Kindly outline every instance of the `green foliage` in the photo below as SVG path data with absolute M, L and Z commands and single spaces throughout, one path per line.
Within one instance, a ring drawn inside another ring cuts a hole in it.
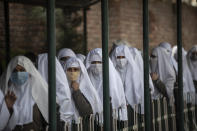
M 77 28 L 81 25 L 81 17 L 78 11 L 71 11 L 68 9 L 62 9 L 64 10 L 58 9 L 60 10 L 56 10 L 56 23 L 57 27 L 56 31 L 57 37 L 57 49 L 65 48 L 69 48 L 73 49 L 76 52 L 80 52 L 80 54 L 83 50 L 83 38 L 81 33 L 77 32 Z
M 62 48 L 70 48 L 74 50 L 76 52 L 82 53 L 83 51 L 83 35 L 77 31 L 77 28 L 81 26 L 82 19 L 79 11 L 75 9 L 70 8 L 62 9 L 59 8 L 55 10 L 56 16 L 56 44 L 57 50 L 61 49 Z M 30 16 L 35 19 L 35 18 L 41 20 L 46 24 L 46 9 L 41 7 L 36 7 L 31 10 L 31 14 Z M 45 37 L 44 39 L 46 39 Z

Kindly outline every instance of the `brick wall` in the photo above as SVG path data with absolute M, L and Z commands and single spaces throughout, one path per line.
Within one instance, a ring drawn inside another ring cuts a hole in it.
M 24 50 L 27 51 L 33 51 L 39 53 L 44 49 L 46 49 L 45 30 L 45 23 L 43 21 L 32 16 L 30 12 L 33 7 L 28 5 L 14 4 L 10 4 L 10 29 L 11 49 L 19 52 Z M 113 41 L 117 39 L 124 39 L 128 41 L 133 46 L 138 48 L 142 48 L 142 42 L 143 44 L 142 35 L 142 2 L 139 0 L 109 0 L 109 49 L 111 46 Z M 155 46 L 159 43 L 163 41 L 167 41 L 173 44 L 176 44 L 176 12 L 175 8 L 169 0 L 167 0 L 164 2 L 156 0 L 152 0 L 150 3 L 149 13 L 150 19 L 150 44 L 151 48 Z M 183 4 L 183 44 L 186 49 L 190 49 L 192 45 L 196 44 L 197 34 L 197 8 Z M 101 15 L 100 2 L 90 8 L 87 15 L 88 39 L 88 50 L 90 50 L 97 47 L 101 47 Z M 0 2 L 0 58 L 4 58 L 4 27 L 3 4 L 4 3 Z M 79 28 L 80 33 L 83 28 Z
M 45 40 L 45 23 L 42 21 L 38 19 L 34 18 L 30 12 L 33 7 L 28 5 L 16 4 L 11 4 L 9 5 L 10 11 L 10 36 L 11 52 L 13 52 L 12 55 L 14 55 L 18 53 L 24 53 L 28 51 L 40 52 L 42 50 L 46 47 Z M 5 47 L 4 34 L 4 15 L 3 4 L 4 3 L 0 2 L 0 55 L 2 59 L 4 55 L 4 50 L 3 48 Z
M 117 39 L 124 39 L 128 41 L 133 46 L 138 48 L 142 48 L 143 41 L 142 30 L 143 32 L 142 17 L 142 2 L 138 0 L 109 0 L 109 31 L 110 35 L 109 42 L 109 47 L 111 47 L 113 41 Z M 149 37 L 150 39 L 150 46 L 151 48 L 159 44 L 160 42 L 165 41 L 169 42 L 174 45 L 176 42 L 176 9 L 174 5 L 169 1 L 161 2 L 163 1 L 151 1 L 149 7 L 150 33 Z M 196 44 L 197 38 L 197 8 L 189 6 L 190 5 L 183 4 L 183 44 L 186 49 L 190 49 L 192 45 Z M 100 8 L 100 2 L 99 4 L 92 6 L 88 13 L 88 48 L 89 50 L 96 47 L 101 47 L 101 22 L 100 17 L 101 19 Z

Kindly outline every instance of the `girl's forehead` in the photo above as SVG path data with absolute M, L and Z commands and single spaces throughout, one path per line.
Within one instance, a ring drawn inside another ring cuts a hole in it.
M 81 69 L 78 67 L 70 67 L 67 69 Z
M 18 64 L 15 68 L 15 69 L 20 70 L 25 70 L 25 68 L 23 66 L 19 65 Z

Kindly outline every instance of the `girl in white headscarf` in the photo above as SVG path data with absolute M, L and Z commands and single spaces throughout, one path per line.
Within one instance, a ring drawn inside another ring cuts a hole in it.
M 186 54 L 187 54 L 185 50 L 183 48 L 182 51 L 182 55 L 183 71 L 183 86 L 184 100 L 188 103 L 194 102 L 195 101 L 194 97 L 195 93 L 195 89 L 193 81 L 191 72 L 190 71 L 187 61 Z M 173 48 L 173 55 L 176 60 L 177 61 L 178 61 L 177 46 L 176 46 L 174 47 Z M 189 93 L 191 97 L 190 99 L 192 100 L 187 100 L 188 96 L 187 97 L 188 93 Z
M 174 57 L 173 58 L 172 48 L 171 44 L 167 42 L 163 42 L 159 44 L 159 46 L 167 50 L 167 54 L 170 55 L 170 62 L 173 66 L 173 67 L 176 72 L 177 75 L 178 73 L 178 66 L 176 61 Z
M 78 58 L 84 63 L 86 56 L 82 54 L 78 54 L 76 55 L 77 57 Z
M 132 122 L 134 121 L 133 118 L 134 112 L 136 112 L 140 114 L 144 114 L 144 95 L 143 82 L 143 78 L 139 72 L 140 72 L 140 70 L 138 66 L 134 60 L 132 56 L 128 47 L 124 45 L 117 45 L 111 53 L 111 59 L 114 65 L 114 66 L 119 74 L 123 83 L 126 99 L 128 106 L 128 122 L 129 126 L 131 126 L 135 123 Z M 140 107 L 139 109 L 135 107 Z
M 133 47 L 131 47 L 129 48 L 131 53 L 133 57 L 132 59 L 134 59 L 140 70 L 140 74 L 142 74 L 142 79 L 144 79 L 144 67 L 143 58 L 140 51 L 137 49 Z M 151 78 L 149 74 L 149 87 L 151 90 L 151 94 L 153 99 L 157 99 L 158 97 L 157 92 L 154 88 L 154 86 Z
M 56 89 L 57 103 L 60 107 L 59 111 L 60 113 L 60 117 L 61 121 L 63 121 L 67 123 L 70 123 L 72 120 L 74 114 L 72 106 L 71 95 L 68 83 L 67 78 L 61 65 L 57 59 L 56 60 Z M 38 57 L 38 70 L 42 76 L 46 81 L 48 84 L 48 54 L 46 53 L 44 54 L 40 54 Z
M 134 110 L 136 104 L 141 104 L 142 108 L 141 112 L 143 115 L 144 111 L 143 106 L 144 100 L 143 98 L 144 94 L 143 83 L 139 68 L 137 64 L 135 62 L 130 52 L 128 47 L 124 45 L 120 45 L 116 47 L 112 53 L 111 58 L 114 65 L 116 69 L 120 75 L 123 83 L 127 102 L 129 103 Z
M 0 83 L 1 83 L 0 87 L 5 95 L 6 93 L 7 95 L 8 90 L 13 91 L 17 98 L 17 99 L 13 107 L 13 111 L 10 115 L 9 119 L 5 128 L 6 131 L 15 130 L 19 130 L 23 128 L 23 130 L 45 130 L 43 126 L 44 119 L 48 122 L 48 86 L 41 76 L 32 63 L 28 58 L 21 56 L 17 56 L 11 60 L 6 71 L 1 78 Z M 43 119 L 42 120 L 42 115 L 45 118 Z
M 192 75 L 193 81 L 195 87 L 195 91 L 197 94 L 197 45 L 195 45 L 188 51 L 187 56 L 187 60 L 189 67 L 190 70 Z M 197 109 L 197 95 L 195 95 L 195 109 Z M 197 119 L 197 110 L 195 110 L 195 115 Z
M 176 76 L 175 71 L 173 67 L 173 66 L 169 60 L 171 57 L 172 56 L 168 55 L 169 52 L 165 49 L 161 47 L 157 47 L 153 49 L 151 53 L 150 63 L 151 71 L 151 75 L 154 82 L 155 86 L 162 95 L 168 98 L 174 97 L 173 92 L 174 94 L 174 85 L 176 81 Z
M 191 72 L 192 76 L 196 91 L 197 93 L 197 45 L 194 46 L 188 51 L 187 56 L 187 60 L 189 68 Z
M 72 50 L 68 48 L 64 48 L 62 49 L 58 52 L 57 59 L 58 57 L 58 59 L 62 65 L 63 66 L 70 57 L 76 57 L 76 55 L 73 50 Z
M 112 107 L 113 111 L 115 111 L 116 111 L 117 114 L 114 112 L 114 119 L 117 119 L 118 113 L 119 112 L 121 122 L 122 121 L 126 121 L 128 120 L 127 115 L 126 99 L 125 98 L 124 88 L 120 77 L 118 73 L 114 67 L 113 64 L 109 58 L 109 80 L 110 92 Z M 103 102 L 103 84 L 102 65 L 102 49 L 98 48 L 96 48 L 88 53 L 85 63 L 88 71 L 89 75 L 91 81 L 98 93 L 102 102 Z M 120 108 L 120 113 L 119 111 Z
M 72 98 L 75 115 L 75 119 L 76 123 L 79 123 L 79 119 L 80 115 L 82 117 L 92 114 L 101 114 L 103 110 L 103 108 L 99 97 L 89 78 L 87 71 L 83 63 L 79 59 L 75 57 L 72 57 L 67 60 L 65 65 L 63 65 L 64 70 L 68 78 L 69 85 L 72 93 Z
M 192 108 L 192 103 L 194 106 L 195 102 L 195 88 L 191 72 L 190 71 L 187 60 L 187 53 L 184 49 L 183 47 L 182 50 L 182 62 L 183 78 L 183 93 L 185 94 L 183 94 L 185 103 L 187 103 L 187 107 L 188 109 Z M 189 122 L 191 126 L 187 126 L 190 128 L 187 130 L 195 130 L 197 129 L 196 124 L 196 120 L 194 120 L 190 117 L 189 116 L 189 121 L 185 120 L 186 122 L 184 123 L 188 123 Z M 173 53 L 173 55 L 177 62 L 178 62 L 178 57 L 177 46 L 175 46 L 172 51 Z M 190 111 L 189 109 L 188 114 L 192 113 L 193 114 L 191 110 Z M 195 117 L 194 115 L 193 117 Z

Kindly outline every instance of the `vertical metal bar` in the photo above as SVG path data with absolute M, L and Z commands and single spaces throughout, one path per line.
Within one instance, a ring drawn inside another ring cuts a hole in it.
M 109 31 L 108 28 L 108 0 L 101 0 L 101 6 L 102 24 L 102 47 L 103 65 L 103 97 L 104 115 L 104 131 L 110 131 L 110 105 L 109 88 L 109 65 L 108 48 Z
M 6 0 L 4 0 L 4 19 L 5 33 L 5 45 L 6 51 L 5 49 L 6 59 L 6 64 L 8 64 L 10 60 L 10 31 L 9 16 L 9 2 Z
M 55 59 L 56 51 L 55 40 L 56 42 L 55 33 L 55 0 L 47 0 L 47 33 L 48 51 L 48 70 L 49 74 L 48 78 L 49 90 L 49 131 L 56 131 L 56 70 Z
M 84 39 L 83 37 L 84 41 L 84 53 L 86 56 L 87 52 L 87 9 L 85 9 L 87 8 L 83 9 L 83 20 L 84 28 L 83 26 L 84 37 L 83 35 Z
M 176 104 L 177 102 L 177 116 L 176 114 L 177 120 L 177 131 L 184 131 L 184 118 L 183 107 L 184 109 L 183 100 L 183 78 L 182 61 L 182 2 L 181 0 L 177 0 L 177 38 L 178 54 L 178 94 L 177 94 L 178 96 Z
M 144 98 L 145 110 L 144 108 L 145 112 L 145 131 L 151 131 L 151 117 L 150 106 L 150 102 L 149 85 L 149 22 L 148 5 L 148 0 L 143 0 L 143 51 L 144 67 Z

